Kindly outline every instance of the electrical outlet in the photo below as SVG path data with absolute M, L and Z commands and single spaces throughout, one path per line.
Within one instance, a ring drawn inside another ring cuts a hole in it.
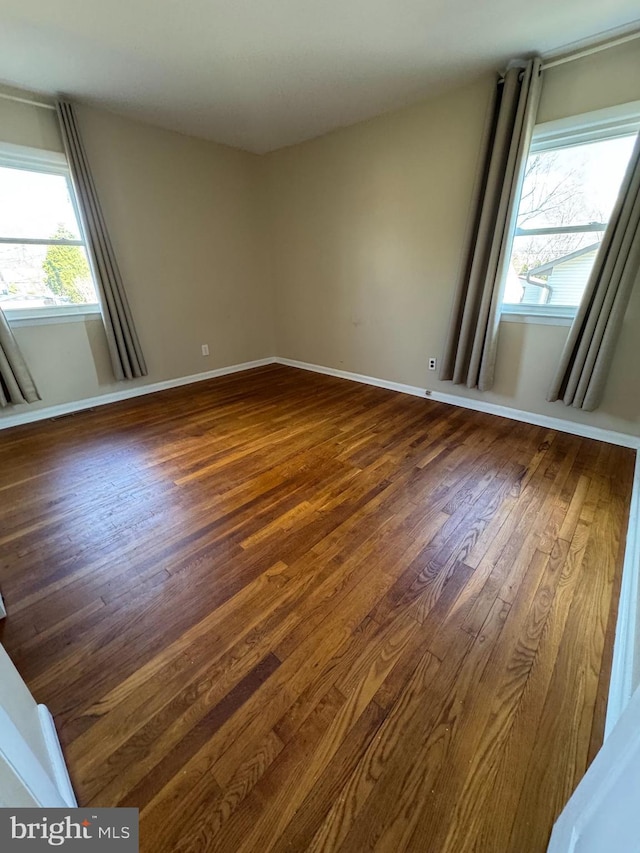
M 208 344 L 202 344 L 201 348 L 202 356 L 208 356 L 209 354 L 209 348 Z
M 437 359 L 433 357 L 429 358 L 428 365 L 429 370 L 436 370 L 437 363 Z

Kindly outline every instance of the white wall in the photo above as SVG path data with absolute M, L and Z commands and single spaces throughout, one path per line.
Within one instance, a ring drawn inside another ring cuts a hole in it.
M 7 714 L 32 752 L 45 769 L 50 768 L 50 762 L 38 716 L 37 704 L 16 669 L 3 647 L 0 644 L 0 706 Z
M 149 377 L 130 383 L 117 383 L 113 378 L 100 319 L 51 325 L 18 326 L 15 331 L 44 401 L 38 405 L 13 407 L 0 412 L 1 417 L 159 381 L 173 379 L 274 354 L 272 298 L 261 217 L 259 158 L 255 155 L 156 128 L 83 106 L 78 108 L 79 122 L 149 369 Z M 54 112 L 0 99 L 0 138 L 13 143 L 62 150 Z M 209 343 L 210 357 L 201 356 L 201 343 Z
M 66 771 L 58 760 L 59 746 L 53 746 L 54 731 L 48 728 L 51 718 L 46 708 L 39 707 L 3 647 L 0 644 L 0 806 L 25 807 L 43 806 L 60 807 L 75 802 Z
M 266 156 L 266 163 L 275 263 L 277 349 L 281 356 L 464 396 L 633 434 L 640 435 L 640 372 L 637 368 L 636 342 L 640 333 L 640 296 L 637 292 L 627 314 L 602 407 L 592 414 L 545 402 L 546 392 L 568 331 L 567 327 L 501 323 L 496 381 L 492 392 L 484 394 L 437 380 L 427 369 L 427 359 L 442 352 L 453 292 L 460 271 L 463 237 L 468 222 L 480 140 L 494 77 L 486 77 L 442 96 Z M 547 71 L 539 117 L 541 122 L 640 98 L 640 46 L 637 42 Z

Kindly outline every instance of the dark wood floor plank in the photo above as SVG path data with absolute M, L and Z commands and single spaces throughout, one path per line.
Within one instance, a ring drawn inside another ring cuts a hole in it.
M 317 836 L 311 849 L 339 849 L 347 852 L 360 844 L 363 849 L 404 849 L 409 842 L 421 796 L 432 789 L 432 784 L 447 754 L 451 738 L 455 736 L 460 712 L 470 700 L 469 692 L 478 676 L 483 670 L 503 627 L 510 606 L 500 602 L 492 609 L 480 638 L 472 639 L 458 631 L 458 641 L 441 664 L 433 681 L 426 691 L 423 683 L 418 682 L 412 697 L 410 716 L 399 725 L 395 719 L 394 707 L 379 732 L 378 737 L 363 761 L 359 772 L 368 779 L 376 779 L 361 807 L 350 814 L 348 825 L 345 820 L 334 845 Z M 402 710 L 407 700 L 403 693 L 396 706 Z M 427 694 L 431 698 L 427 708 L 423 703 Z
M 404 690 L 381 727 L 377 731 L 344 787 L 340 792 L 308 847 L 310 851 L 328 851 L 338 849 L 376 786 L 385 763 L 393 752 L 395 746 L 399 745 L 405 729 L 420 709 L 420 697 L 428 690 L 438 671 L 440 663 L 430 652 L 425 652 L 414 671 L 410 674 Z M 456 658 L 463 655 L 472 641 L 466 638 L 457 650 Z
M 536 736 L 536 747 L 529 760 L 509 843 L 517 849 L 526 835 L 540 846 L 548 840 L 539 818 L 541 809 L 555 819 L 586 769 L 604 646 L 604 639 L 611 601 L 610 567 L 615 563 L 619 533 L 609 529 L 612 519 L 608 512 L 596 512 L 585 549 L 578 583 L 572 601 Z M 562 784 L 549 784 L 549 765 L 544 763 L 553 752 L 552 767 L 563 767 Z
M 580 576 L 586 538 L 579 533 L 573 539 L 566 552 L 562 545 L 552 558 L 562 567 L 557 589 L 532 667 L 528 681 L 515 709 L 510 730 L 500 737 L 504 745 L 497 753 L 497 760 L 486 766 L 484 778 L 476 777 L 475 789 L 467 793 L 472 794 L 475 811 L 475 826 L 466 834 L 490 850 L 509 849 L 509 838 L 526 772 L 527 759 L 536 747 L 536 734 L 572 601 Z M 464 821 L 456 820 L 448 832 L 447 844 L 453 851 L 465 832 Z M 491 799 L 495 796 L 505 806 L 488 820 L 491 810 Z
M 348 780 L 352 776 L 368 745 L 375 738 L 386 714 L 374 700 L 368 706 L 343 741 L 332 759 L 323 770 L 321 776 L 302 802 L 282 833 L 271 841 L 273 853 L 287 853 L 291 851 L 304 850 L 308 847 L 330 809 Z

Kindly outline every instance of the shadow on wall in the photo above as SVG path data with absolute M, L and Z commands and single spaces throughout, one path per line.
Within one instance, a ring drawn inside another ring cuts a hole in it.
M 522 379 L 523 363 L 522 363 L 524 347 L 522 338 L 525 329 L 519 327 L 524 324 L 509 324 L 501 323 L 499 328 L 498 341 L 498 356 L 496 367 L 495 385 L 501 394 L 509 398 L 515 398 Z
M 86 329 L 87 339 L 92 355 L 95 368 L 97 383 L 99 387 L 112 385 L 114 381 L 113 369 L 110 362 L 105 332 L 101 321 L 98 320 L 86 323 Z
M 640 273 L 636 280 L 635 289 L 625 316 L 602 406 L 604 410 L 624 419 L 637 422 L 640 418 L 640 342 L 638 338 L 638 329 L 640 329 Z

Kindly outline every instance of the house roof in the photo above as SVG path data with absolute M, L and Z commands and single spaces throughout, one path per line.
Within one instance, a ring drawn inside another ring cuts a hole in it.
M 600 247 L 600 241 L 595 243 L 581 248 L 575 251 L 552 260 L 529 270 L 527 276 L 542 274 L 550 271 L 555 267 L 561 264 L 595 251 Z

